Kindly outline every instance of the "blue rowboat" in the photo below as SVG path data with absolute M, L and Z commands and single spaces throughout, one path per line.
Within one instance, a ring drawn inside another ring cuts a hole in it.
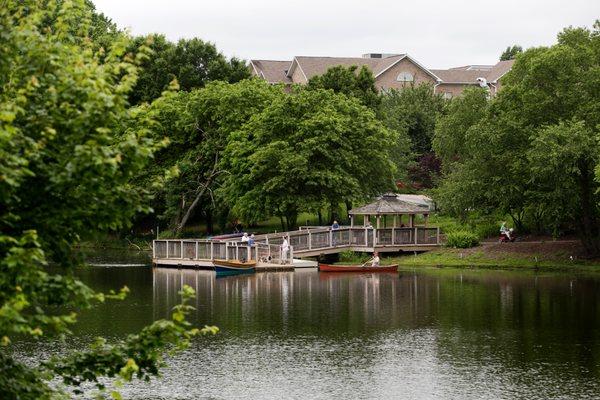
M 255 271 L 256 261 L 245 262 L 230 260 L 214 260 L 213 263 L 215 267 L 215 270 L 218 276 L 233 275 L 249 273 L 254 273 Z

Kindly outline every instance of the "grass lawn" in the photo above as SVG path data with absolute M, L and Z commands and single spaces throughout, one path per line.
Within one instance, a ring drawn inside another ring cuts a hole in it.
M 488 242 L 471 249 L 463 249 L 443 248 L 416 255 L 410 255 L 385 258 L 383 263 L 388 264 L 398 263 L 402 267 L 449 267 L 472 268 L 513 269 L 567 270 L 571 271 L 578 270 L 584 272 L 600 272 L 600 260 L 596 259 L 590 260 L 581 257 L 582 251 L 581 245 L 576 241 L 553 241 L 522 242 L 503 244 Z

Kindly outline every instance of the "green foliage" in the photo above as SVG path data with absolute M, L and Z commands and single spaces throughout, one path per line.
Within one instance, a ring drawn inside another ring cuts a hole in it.
M 180 89 L 186 91 L 203 87 L 209 82 L 218 80 L 232 83 L 250 77 L 250 73 L 244 62 L 235 58 L 229 60 L 211 43 L 205 42 L 197 38 L 187 39 L 182 39 L 175 43 L 168 41 L 164 35 L 152 35 L 145 37 L 137 37 L 130 44 L 129 51 L 135 53 L 143 46 L 148 46 L 153 54 L 140 64 L 139 78 L 129 97 L 132 104 L 147 102 L 157 99 L 173 80 L 177 81 Z
M 511 71 L 502 79 L 503 88 L 497 97 L 486 103 L 473 92 L 450 106 L 448 116 L 441 118 L 433 145 L 445 161 L 446 176 L 436 194 L 436 199 L 445 211 L 462 216 L 470 210 L 492 213 L 510 214 L 518 231 L 524 230 L 523 220 L 531 220 L 533 225 L 556 233 L 561 229 L 577 229 L 588 252 L 592 254 L 600 254 L 599 211 L 598 184 L 594 174 L 598 169 L 598 146 L 600 119 L 600 23 L 596 22 L 593 30 L 582 28 L 567 28 L 558 35 L 558 43 L 552 47 L 528 49 L 518 57 Z
M 348 67 L 340 66 L 336 66 L 329 69 L 322 75 L 312 77 L 307 84 L 308 90 L 324 89 L 328 89 L 332 90 L 336 93 L 342 93 L 350 97 L 356 98 L 364 105 L 374 110 L 379 106 L 380 100 L 375 83 L 375 79 L 372 73 L 368 68 L 364 66 L 357 72 L 358 66 L 352 66 Z
M 418 86 L 410 85 L 400 90 L 391 90 L 382 95 L 382 101 L 379 111 L 379 118 L 387 128 L 397 132 L 397 140 L 391 148 L 392 159 L 397 167 L 395 178 L 404 181 L 409 181 L 417 187 L 431 187 L 437 178 L 439 171 L 439 160 L 432 152 L 431 142 L 434 132 L 437 116 L 443 112 L 444 106 L 444 101 L 440 95 L 434 95 L 432 85 L 422 84 Z
M 465 89 L 462 95 L 449 101 L 446 110 L 446 114 L 438 114 L 437 124 L 435 126 L 435 133 L 432 143 L 433 148 L 438 156 L 442 159 L 443 165 L 449 167 L 453 162 L 460 161 L 464 156 L 469 154 L 469 149 L 466 147 L 469 142 L 467 139 L 470 134 L 469 130 L 475 126 L 485 115 L 488 105 L 487 94 L 485 90 L 473 87 Z
M 169 139 L 169 144 L 156 155 L 157 162 L 146 169 L 140 182 L 150 182 L 163 175 L 165 170 L 177 172 L 167 177 L 165 183 L 154 188 L 155 202 L 155 209 L 161 219 L 168 221 L 173 226 L 177 226 L 200 194 L 199 204 L 195 207 L 206 212 L 214 208 L 211 196 L 212 190 L 221 183 L 225 171 L 219 167 L 223 151 L 232 133 L 238 130 L 254 115 L 260 114 L 264 108 L 277 98 L 284 95 L 281 87 L 271 85 L 261 80 L 245 80 L 235 84 L 214 82 L 201 89 L 169 95 L 154 102 L 150 108 L 156 115 L 155 140 Z
M 433 87 L 428 84 L 422 84 L 417 86 L 408 86 L 400 90 L 396 90 L 392 89 L 383 96 L 380 112 L 380 118 L 388 128 L 405 134 L 409 137 L 412 151 L 418 155 L 432 151 L 431 143 L 434 133 L 437 116 L 443 111 L 444 105 L 444 101 L 442 97 L 433 93 Z
M 118 35 L 106 52 L 89 39 L 91 18 L 89 6 L 82 1 L 43 2 L 27 1 L 7 1 L 0 10 L 0 167 L 0 398 L 49 398 L 57 393 L 46 382 L 57 375 L 67 382 L 77 382 L 77 374 L 85 373 L 84 380 L 94 380 L 98 376 L 124 367 L 113 363 L 115 354 L 132 360 L 126 372 L 141 364 L 144 377 L 157 372 L 159 349 L 163 344 L 185 345 L 187 336 L 197 333 L 187 325 L 184 318 L 189 309 L 184 305 L 174 311 L 175 322 L 157 322 L 134 338 L 117 347 L 96 346 L 84 355 L 77 354 L 56 364 L 65 367 L 26 366 L 11 358 L 10 342 L 23 335 L 35 338 L 69 333 L 69 328 L 76 320 L 76 313 L 55 311 L 90 308 L 96 302 L 123 298 L 127 290 L 106 295 L 95 293 L 74 277 L 73 267 L 81 262 L 72 247 L 92 232 L 126 228 L 132 215 L 149 210 L 145 203 L 147 191 L 131 184 L 131 179 L 139 173 L 161 144 L 147 137 L 153 114 L 128 108 L 127 96 L 137 79 L 136 61 L 139 57 L 125 56 L 126 37 Z M 66 366 L 82 362 L 87 366 L 84 371 Z M 51 262 L 61 273 L 50 273 L 45 268 Z M 110 348 L 111 356 L 107 358 L 105 351 Z
M 347 250 L 339 253 L 339 259 L 340 263 L 363 264 L 371 259 L 370 255 L 366 253 L 355 252 L 350 250 Z
M 523 52 L 523 50 L 521 46 L 517 45 L 512 45 L 514 46 L 508 46 L 501 55 L 500 57 L 500 61 L 504 61 L 511 60 L 515 59 L 517 55 Z
M 244 216 L 247 221 L 257 221 L 268 215 L 286 216 L 289 228 L 295 226 L 298 212 L 325 204 L 338 204 L 347 200 L 368 198 L 391 188 L 393 168 L 387 150 L 395 139 L 393 133 L 385 129 L 375 118 L 375 114 L 354 99 L 325 90 L 309 90 L 297 88 L 292 94 L 279 96 L 260 114 L 255 116 L 237 132 L 232 134 L 223 159 L 225 168 L 229 171 L 222 194 L 238 215 Z
M 475 226 L 475 232 L 480 239 L 484 239 L 492 237 L 498 237 L 499 233 L 499 228 L 500 224 L 496 222 L 481 222 Z
M 468 248 L 476 246 L 479 244 L 479 240 L 478 235 L 472 232 L 468 231 L 456 231 L 446 234 L 446 244 L 448 247 L 463 248 Z

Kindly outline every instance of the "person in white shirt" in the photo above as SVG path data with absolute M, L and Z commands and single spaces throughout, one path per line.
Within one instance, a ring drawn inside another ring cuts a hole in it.
M 248 234 L 245 232 L 244 232 L 242 237 L 241 240 L 243 242 L 248 242 L 249 240 Z
M 282 263 L 286 263 L 287 262 L 289 247 L 289 243 L 286 236 L 285 236 L 281 245 L 281 255 Z
M 380 259 L 377 252 L 375 252 L 373 258 L 370 260 L 372 268 L 373 267 L 379 267 L 380 265 Z

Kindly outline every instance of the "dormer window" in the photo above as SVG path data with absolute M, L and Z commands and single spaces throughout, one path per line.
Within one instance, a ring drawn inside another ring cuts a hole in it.
M 397 81 L 400 82 L 413 82 L 414 80 L 413 76 L 410 72 L 402 71 L 397 77 Z

